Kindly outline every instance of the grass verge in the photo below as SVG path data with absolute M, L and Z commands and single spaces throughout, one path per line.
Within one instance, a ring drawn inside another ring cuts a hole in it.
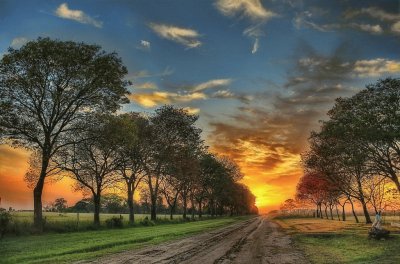
M 63 263 L 96 258 L 111 253 L 119 252 L 125 250 L 139 248 L 146 245 L 157 244 L 169 240 L 180 238 L 185 236 L 210 230 L 250 218 L 248 217 L 234 217 L 232 218 L 222 218 L 177 224 L 167 224 L 155 226 L 143 227 L 136 227 L 113 230 L 90 231 L 84 232 L 60 234 L 47 234 L 39 236 L 17 237 L 7 237 L 0 241 L 0 263 Z
M 310 218 L 296 219 L 276 219 L 275 221 L 283 228 L 292 234 L 296 246 L 304 251 L 309 260 L 313 263 L 319 264 L 332 263 L 387 263 L 389 264 L 400 263 L 400 234 L 399 229 L 395 229 L 389 226 L 384 227 L 392 230 L 391 238 L 386 240 L 368 240 L 368 230 L 371 225 L 359 224 L 349 221 L 344 222 L 342 221 Z

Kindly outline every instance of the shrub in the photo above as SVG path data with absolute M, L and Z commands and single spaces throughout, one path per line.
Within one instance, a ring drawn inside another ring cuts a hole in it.
M 105 222 L 107 227 L 110 228 L 122 228 L 123 226 L 123 217 L 121 216 L 119 217 L 113 217 L 109 219 L 108 218 Z
M 5 234 L 8 228 L 9 223 L 11 222 L 12 218 L 11 214 L 5 211 L 1 211 L 0 214 L 0 238 L 2 238 Z
M 149 218 L 147 216 L 141 220 L 140 223 L 141 225 L 146 226 L 153 226 L 156 224 L 151 220 L 149 220 Z

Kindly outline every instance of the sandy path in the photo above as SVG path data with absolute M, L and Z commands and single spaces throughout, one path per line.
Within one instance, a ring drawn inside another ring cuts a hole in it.
M 124 252 L 107 256 L 90 263 L 178 263 L 197 264 L 220 263 L 275 263 L 279 264 L 290 263 L 302 264 L 309 263 L 305 258 L 301 252 L 293 248 L 290 237 L 279 229 L 278 225 L 269 221 L 263 217 L 259 217 L 235 224 L 216 230 L 196 235 L 183 239 L 148 247 L 142 249 Z

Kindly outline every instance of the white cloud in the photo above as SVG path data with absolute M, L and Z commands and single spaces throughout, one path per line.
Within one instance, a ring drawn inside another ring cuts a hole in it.
M 28 39 L 24 37 L 16 37 L 18 38 L 14 38 L 11 43 L 10 46 L 15 49 L 21 48 L 24 44 L 28 42 Z
M 92 25 L 96 27 L 101 28 L 103 24 L 103 22 L 95 19 L 84 13 L 83 11 L 79 10 L 75 10 L 69 9 L 68 5 L 65 3 L 63 3 L 56 9 L 55 14 L 59 17 L 76 21 L 80 23 Z
M 161 91 L 157 91 L 152 93 L 135 93 L 128 96 L 132 100 L 141 105 L 145 107 L 153 107 L 160 104 L 166 104 L 180 102 L 188 102 L 196 100 L 202 100 L 207 99 L 207 95 L 203 93 L 196 92 L 192 93 L 174 93 Z
M 260 39 L 256 38 L 254 44 L 253 43 L 253 48 L 251 52 L 253 54 L 254 54 L 258 51 L 259 45 L 259 40 Z
M 252 54 L 256 53 L 259 47 L 259 37 L 264 36 L 264 32 L 261 28 L 264 23 L 274 17 L 278 15 L 272 11 L 265 8 L 262 4 L 260 0 L 217 0 L 215 5 L 220 12 L 224 15 L 232 17 L 236 15 L 240 17 L 245 17 L 251 20 L 254 23 L 243 32 L 244 35 L 254 39 L 254 42 L 252 50 Z
M 195 48 L 201 46 L 202 43 L 197 39 L 200 37 L 200 34 L 196 31 L 192 29 L 184 28 L 171 25 L 162 24 L 150 23 L 149 26 L 151 29 L 161 37 L 178 43 L 183 45 L 187 47 L 188 48 Z
M 200 111 L 200 109 L 198 108 L 186 107 L 182 108 L 185 110 L 190 114 L 194 115 L 199 113 Z
M 213 79 L 215 80 L 210 80 L 206 82 L 202 83 L 199 84 L 194 87 L 193 90 L 195 92 L 201 91 L 206 89 L 218 87 L 225 86 L 229 85 L 232 81 L 232 79 Z
M 234 98 L 235 96 L 231 91 L 227 90 L 220 90 L 212 94 L 212 97 L 215 98 Z
M 382 27 L 378 24 L 377 25 L 363 24 L 352 23 L 351 25 L 353 28 L 368 32 L 374 34 L 382 34 L 383 32 L 383 31 Z
M 135 83 L 132 85 L 134 89 L 156 89 L 158 88 L 156 84 L 151 82 L 146 82 L 142 83 Z
M 376 77 L 381 75 L 386 74 L 400 73 L 400 61 L 389 60 L 381 58 L 376 58 L 378 59 L 364 60 L 360 60 L 355 62 L 354 64 L 354 68 L 353 70 L 356 76 L 363 77 Z
M 151 48 L 151 44 L 150 42 L 145 40 L 141 40 L 140 43 L 140 47 L 138 48 L 144 50 L 149 51 Z
M 260 0 L 217 0 L 215 5 L 220 12 L 225 15 L 229 16 L 233 16 L 237 14 L 240 14 L 249 18 L 254 21 L 265 21 L 277 15 L 268 9 L 264 8 Z
M 365 14 L 370 16 L 371 17 L 384 21 L 399 21 L 400 19 L 400 14 L 396 13 L 390 13 L 376 7 L 370 7 L 366 8 L 362 8 L 361 10 L 351 11 L 346 14 L 347 18 L 357 16 L 361 14 Z
M 399 21 L 395 23 L 394 23 L 391 28 L 391 31 L 397 34 L 400 34 L 400 21 Z

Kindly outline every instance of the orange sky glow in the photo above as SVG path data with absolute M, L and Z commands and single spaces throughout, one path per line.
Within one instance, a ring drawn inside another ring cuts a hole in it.
M 243 142 L 244 152 L 246 158 L 242 160 L 236 160 L 241 168 L 245 176 L 242 182 L 248 186 L 257 198 L 256 203 L 262 213 L 279 207 L 280 203 L 294 194 L 297 181 L 301 174 L 298 155 L 288 155 L 283 163 L 268 170 L 260 169 L 251 165 L 262 161 L 268 153 L 264 153 L 261 149 L 247 142 Z M 0 145 L 0 187 L 1 207 L 8 208 L 10 206 L 17 209 L 32 209 L 33 205 L 32 192 L 24 181 L 24 175 L 28 167 L 29 152 L 22 149 L 16 149 L 6 145 Z M 60 181 L 54 183 L 50 182 L 46 184 L 43 194 L 43 204 L 45 205 L 50 203 L 59 197 L 64 197 L 70 206 L 83 197 L 80 192 L 74 192 L 72 186 L 73 180 L 65 178 Z M 220 153 L 229 156 L 234 157 L 233 153 L 225 153 Z M 218 148 L 212 150 L 219 153 Z

